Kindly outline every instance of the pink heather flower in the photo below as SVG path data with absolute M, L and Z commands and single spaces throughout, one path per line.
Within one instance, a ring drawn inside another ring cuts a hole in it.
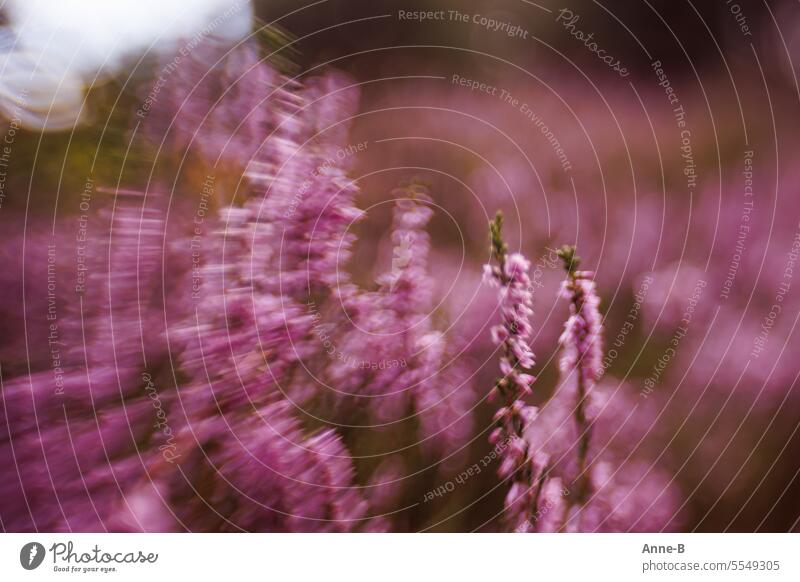
M 377 292 L 350 290 L 342 299 L 349 317 L 332 320 L 350 328 L 337 339 L 337 352 L 346 356 L 332 362 L 328 370 L 329 384 L 336 387 L 358 409 L 366 409 L 371 417 L 381 422 L 396 421 L 414 410 L 419 424 L 419 442 L 424 451 L 435 456 L 443 456 L 456 450 L 466 439 L 471 428 L 470 408 L 473 393 L 464 366 L 458 362 L 449 362 L 451 347 L 443 334 L 433 327 L 431 313 L 433 306 L 433 286 L 428 270 L 430 242 L 426 227 L 433 214 L 427 189 L 422 185 L 414 183 L 393 192 L 396 198 L 391 235 L 393 250 L 390 268 L 376 279 L 381 289 Z
M 398 314 L 398 330 L 393 330 L 401 333 L 410 332 L 420 336 L 431 326 L 423 321 L 429 317 L 428 311 L 432 308 L 432 284 L 428 270 L 428 259 L 430 252 L 430 237 L 425 228 L 434 214 L 430 204 L 431 200 L 425 187 L 417 184 L 413 184 L 405 188 L 396 189 L 393 193 L 396 198 L 391 237 L 393 252 L 390 270 L 378 278 L 378 284 L 382 286 L 385 293 L 387 306 Z M 414 329 L 421 321 L 425 329 L 418 331 Z
M 526 393 L 530 391 L 534 377 L 523 372 L 534 365 L 534 356 L 528 342 L 532 330 L 529 319 L 533 312 L 532 305 L 531 282 L 527 273 L 530 264 L 522 255 L 516 254 L 504 256 L 501 271 L 494 271 L 487 265 L 499 287 L 500 308 L 503 324 L 492 327 L 491 332 L 494 343 L 504 348 L 505 355 L 501 358 L 500 366 L 504 376 Z
M 560 339 L 563 350 L 560 366 L 562 374 L 569 379 L 575 371 L 575 399 L 572 412 L 578 439 L 575 449 L 576 471 L 574 478 L 574 492 L 565 503 L 563 522 L 566 527 L 571 521 L 571 517 L 576 510 L 575 504 L 582 505 L 586 503 L 592 484 L 589 462 L 592 424 L 587 416 L 592 389 L 603 373 L 602 358 L 602 320 L 598 310 L 599 302 L 591 272 L 576 270 L 581 260 L 575 253 L 575 247 L 564 246 L 558 252 L 567 273 L 567 278 L 560 293 L 570 301 L 570 314 Z
M 574 271 L 561 286 L 561 295 L 570 301 L 570 316 L 565 325 L 559 341 L 564 348 L 560 365 L 562 374 L 567 375 L 576 370 L 584 382 L 596 382 L 603 376 L 603 319 L 598 309 L 600 303 L 592 273 L 588 271 Z
M 471 410 L 475 396 L 465 363 L 454 360 L 452 353 L 458 351 L 447 344 L 443 334 L 438 331 L 433 331 L 420 338 L 415 345 L 415 356 L 412 360 L 415 371 L 411 379 L 415 382 L 411 392 L 419 426 L 420 447 L 431 456 L 442 457 L 449 456 L 445 468 L 455 465 L 463 456 L 465 449 L 456 454 L 457 449 L 467 442 L 472 426 Z
M 598 382 L 603 372 L 602 357 L 602 318 L 598 310 L 599 304 L 595 282 L 591 279 L 592 273 L 584 271 L 576 271 L 573 276 L 562 284 L 562 296 L 570 300 L 570 314 L 560 340 L 563 347 L 563 354 L 560 362 L 561 372 L 567 375 L 576 370 L 581 376 L 583 381 L 590 383 Z
M 219 415 L 193 423 L 176 436 L 176 448 L 182 454 L 171 466 L 155 451 L 150 459 L 149 475 L 152 482 L 136 484 L 139 523 L 130 529 L 178 531 L 185 529 L 193 531 L 356 531 L 365 524 L 366 503 L 352 481 L 354 475 L 351 462 L 338 436 L 328 430 L 309 436 L 304 436 L 286 401 L 268 406 L 247 417 L 236 418 Z M 146 512 L 140 508 L 146 503 Z M 145 517 L 154 520 L 142 522 Z
M 95 188 L 80 224 L 70 204 L 54 229 L 14 219 L 15 200 L 9 199 L 0 286 L 4 288 L 0 430 L 0 527 L 10 531 L 379 531 L 441 523 L 442 509 L 430 504 L 399 512 L 438 466 L 452 483 L 471 434 L 473 394 L 468 360 L 444 319 L 470 319 L 474 330 L 484 325 L 484 306 L 471 302 L 472 275 L 439 305 L 434 296 L 458 266 L 446 249 L 434 257 L 428 229 L 433 213 L 427 191 L 417 184 L 399 190 L 389 235 L 393 263 L 365 290 L 350 279 L 350 270 L 363 279 L 370 265 L 350 265 L 356 240 L 352 226 L 365 218 L 358 206 L 359 186 L 347 173 L 354 159 L 345 140 L 358 97 L 346 77 L 335 72 L 292 80 L 265 61 L 256 41 L 222 45 L 209 37 L 177 61 L 165 59 L 163 84 L 138 93 L 149 106 L 136 116 L 134 155 L 158 157 L 156 176 L 177 171 L 170 196 Z M 500 377 L 490 393 L 496 409 L 489 437 L 494 467 L 506 487 L 502 512 L 512 531 L 661 531 L 680 527 L 684 500 L 668 465 L 664 438 L 646 441 L 650 429 L 672 431 L 683 406 L 712 411 L 720 420 L 677 477 L 690 488 L 702 484 L 703 499 L 758 488 L 764 479 L 762 463 L 718 463 L 720 451 L 747 450 L 748 431 L 738 431 L 740 422 L 716 397 L 660 399 L 679 377 L 683 387 L 725 390 L 725 405 L 754 411 L 785 395 L 797 372 L 791 354 L 800 342 L 790 316 L 799 300 L 781 280 L 796 250 L 796 212 L 747 212 L 750 235 L 744 235 L 742 205 L 722 204 L 716 191 L 699 195 L 701 208 L 724 212 L 724 220 L 692 225 L 690 241 L 650 228 L 673 206 L 667 221 L 683 217 L 685 207 L 646 196 L 632 230 L 616 229 L 606 245 L 603 221 L 589 221 L 587 245 L 621 268 L 602 271 L 622 286 L 653 267 L 654 248 L 662 265 L 636 299 L 637 325 L 676 323 L 691 309 L 698 326 L 715 301 L 699 301 L 693 291 L 707 280 L 723 281 L 724 306 L 709 333 L 687 333 L 667 373 L 657 376 L 666 390 L 645 395 L 636 387 L 603 380 L 603 326 L 594 274 L 579 270 L 572 248 L 561 294 L 569 300 L 569 317 L 560 336 L 562 383 L 541 409 L 526 403 L 534 385 L 532 289 L 554 285 L 551 260 L 531 262 L 503 245 L 499 218 L 492 223 L 492 258 L 483 268 L 483 282 L 497 290 L 499 316 L 487 335 L 498 353 Z M 481 479 L 459 484 L 444 510 L 461 516 L 440 527 L 472 526 L 486 509 L 470 500 Z M 740 318 L 745 304 L 771 306 L 778 288 L 783 306 L 757 364 L 743 371 L 767 313 Z M 522 249 L 539 242 L 546 215 L 555 217 L 555 231 L 567 232 L 573 225 L 561 199 L 520 233 Z M 195 246 L 198 172 L 216 181 Z M 704 529 L 728 521 L 721 503 L 691 524 Z M 504 168 L 516 190 L 530 174 L 509 161 Z M 588 197 L 581 203 L 580 221 L 601 209 L 603 199 Z M 785 471 L 773 471 L 761 491 L 783 491 Z M 473 225 L 477 213 L 456 204 L 458 224 Z M 87 266 L 85 285 L 76 296 L 76 258 Z M 381 117 L 382 131 L 407 119 L 399 113 Z M 737 528 L 762 518 L 750 510 L 735 518 Z M 681 433 L 704 433 L 703 413 Z M 536 336 L 554 340 L 560 332 L 545 326 Z M 734 429 L 745 446 L 727 448 Z M 692 244 L 713 254 L 687 257 Z M 779 506 L 765 526 L 781 524 Z M 755 236 L 763 226 L 783 237 Z M 59 315 L 52 323 L 46 315 L 53 302 Z M 75 237 L 87 218 L 87 240 Z M 780 445 L 781 427 L 766 443 Z M 392 88 L 386 99 L 406 98 Z M 357 468 L 345 443 L 358 453 Z M 437 113 L 434 124 L 452 123 Z
M 255 230 L 264 232 L 257 242 L 257 248 L 272 259 L 266 264 L 252 263 L 252 268 L 272 280 L 274 292 L 305 302 L 309 296 L 330 293 L 340 296 L 350 291 L 346 268 L 355 238 L 352 227 L 365 215 L 356 206 L 354 200 L 360 189 L 346 172 L 349 161 L 338 156 L 341 146 L 336 140 L 342 132 L 327 129 L 343 122 L 331 117 L 336 109 L 331 109 L 332 103 L 349 110 L 355 107 L 356 96 L 351 91 L 343 92 L 340 86 L 346 80 L 328 73 L 320 79 L 313 79 L 297 91 L 298 102 L 282 99 L 278 101 L 282 117 L 272 135 L 282 150 L 276 157 L 268 139 L 262 150 L 257 153 L 247 173 L 252 184 L 260 189 L 249 205 Z M 339 111 L 346 121 L 345 112 Z M 303 122 L 298 128 L 297 119 Z
M 89 270 L 83 309 L 72 314 L 66 307 L 58 323 L 62 334 L 58 377 L 51 367 L 4 380 L 3 418 L 13 442 L 0 443 L 0 456 L 8 467 L 16 459 L 25 470 L 22 478 L 0 480 L 0 506 L 4 527 L 20 530 L 77 531 L 229 531 L 346 531 L 386 528 L 381 522 L 366 519 L 366 502 L 361 498 L 350 458 L 338 435 L 329 429 L 305 435 L 281 389 L 303 381 L 298 365 L 319 358 L 311 332 L 314 320 L 306 305 L 307 289 L 332 296 L 338 263 L 352 238 L 346 229 L 360 214 L 351 201 L 356 190 L 341 169 L 323 169 L 310 177 L 307 197 L 298 200 L 290 217 L 300 173 L 317 167 L 333 146 L 320 137 L 307 149 L 297 147 L 331 121 L 329 108 L 313 121 L 295 114 L 306 101 L 294 85 L 273 95 L 273 107 L 262 106 L 265 117 L 253 125 L 247 120 L 252 98 L 268 93 L 277 76 L 246 76 L 218 102 L 207 99 L 186 103 L 190 119 L 176 119 L 177 145 L 200 144 L 202 155 L 222 155 L 229 137 L 237 160 L 258 149 L 246 175 L 258 195 L 204 219 L 197 292 L 189 299 L 188 269 L 171 265 L 173 248 L 184 258 L 195 248 L 178 227 L 168 230 L 182 240 L 166 240 L 163 198 L 119 191 L 108 225 L 90 221 Z M 238 118 L 259 135 L 225 134 Z M 234 78 L 243 61 L 227 60 Z M 246 54 L 244 60 L 258 69 L 266 66 Z M 166 318 L 163 287 L 170 286 Z M 150 128 L 162 128 L 154 111 Z M 30 511 L 20 499 L 35 500 Z M 162 104 L 171 104 L 166 91 Z
M 536 420 L 529 426 L 527 438 L 552 459 L 551 480 L 559 479 L 564 483 L 559 510 L 539 523 L 538 531 L 673 531 L 681 521 L 679 489 L 661 465 L 651 460 L 664 454 L 660 442 L 650 443 L 646 437 L 653 427 L 659 413 L 657 406 L 648 406 L 629 385 L 611 379 L 597 385 L 587 397 L 584 427 L 590 427 L 591 433 L 584 471 L 580 470 L 578 455 L 582 430 L 577 427 L 574 417 L 577 395 L 576 382 L 565 382 L 542 408 Z M 579 499 L 582 473 L 589 479 L 583 501 Z
M 534 365 L 534 355 L 528 343 L 532 331 L 529 319 L 532 314 L 532 285 L 528 273 L 531 264 L 520 253 L 508 254 L 501 235 L 502 215 L 498 214 L 490 225 L 493 258 L 497 259 L 498 265 L 485 265 L 484 277 L 497 284 L 502 323 L 492 328 L 492 339 L 501 349 L 500 367 L 503 377 L 497 381 L 491 396 L 500 399 L 501 405 L 493 418 L 497 427 L 489 437 L 501 459 L 498 474 L 503 479 L 511 479 L 511 485 L 505 502 L 505 516 L 513 531 L 528 531 L 538 482 L 545 469 L 548 460 L 543 456 L 534 457 L 531 445 L 525 437 L 525 427 L 537 416 L 535 407 L 527 406 L 522 399 L 530 393 L 535 377 L 528 372 Z
M 204 243 L 210 250 L 203 258 L 199 309 L 181 326 L 176 326 L 175 337 L 186 342 L 182 362 L 206 397 L 201 400 L 204 406 L 216 406 L 225 409 L 263 404 L 280 397 L 279 392 L 303 393 L 302 401 L 314 393 L 305 369 L 317 357 L 320 345 L 314 332 L 322 328 L 320 311 L 325 309 L 325 300 L 347 286 L 344 267 L 354 238 L 349 229 L 361 216 L 352 199 L 359 189 L 336 164 L 335 145 L 327 134 L 315 135 L 332 122 L 333 110 L 318 107 L 328 95 L 320 94 L 319 86 L 336 93 L 335 82 L 310 80 L 308 88 L 285 81 L 270 94 L 271 85 L 254 86 L 249 89 L 270 95 L 270 116 L 266 138 L 255 153 L 245 173 L 254 192 L 243 205 L 221 208 L 217 222 L 209 220 Z M 337 100 L 352 99 L 352 93 L 342 93 Z M 205 362 L 210 358 L 216 363 L 210 370 Z
M 363 291 L 352 285 L 340 295 L 346 314 L 337 309 L 327 310 L 319 324 L 336 331 L 330 353 L 323 357 L 331 362 L 322 375 L 326 386 L 315 401 L 334 401 L 327 408 L 335 421 L 351 423 L 362 415 L 372 422 L 389 425 L 381 431 L 385 433 L 413 417 L 416 428 L 415 442 L 426 459 L 445 459 L 441 466 L 446 470 L 453 469 L 466 452 L 465 444 L 472 429 L 471 409 L 474 398 L 468 372 L 462 362 L 451 360 L 453 347 L 444 335 L 433 327 L 433 285 L 428 271 L 429 237 L 425 227 L 433 214 L 426 189 L 417 183 L 393 192 L 396 199 L 390 239 L 393 247 L 390 266 L 377 279 L 378 291 Z M 389 525 L 389 519 L 382 523 L 371 519 L 368 528 L 376 531 Z M 378 500 L 382 507 L 387 503 L 386 499 Z
M 158 368 L 168 357 L 163 336 L 163 285 L 179 286 L 173 278 L 180 271 L 173 262 L 172 253 L 164 249 L 165 225 L 163 196 L 121 191 L 97 194 L 102 210 L 90 218 L 83 246 L 86 274 L 81 290 L 82 303 L 67 295 L 58 297 L 54 319 L 49 320 L 52 343 L 48 345 L 52 359 L 43 367 L 4 381 L 0 431 L 9 438 L 0 443 L 0 458 L 5 466 L 20 466 L 13 480 L 0 480 L 0 512 L 6 530 L 103 531 L 135 469 L 139 445 L 150 442 L 155 449 L 165 443 L 150 396 L 143 388 L 144 362 Z M 158 404 L 168 409 L 174 401 L 174 393 L 166 385 Z M 74 241 L 74 221 L 56 225 Z M 76 256 L 66 238 L 56 252 Z M 109 193 L 114 200 L 101 201 Z M 56 287 L 65 282 L 58 276 Z
M 561 518 L 564 512 L 566 498 L 570 493 L 563 488 L 561 479 L 557 477 L 550 477 L 542 485 L 540 495 L 537 501 L 537 510 L 533 517 L 532 521 L 535 527 L 536 531 L 546 533 L 556 533 L 561 525 Z
M 140 109 L 135 119 L 141 126 L 140 132 L 155 147 L 184 154 L 187 150 L 196 151 L 215 167 L 219 161 L 241 165 L 251 159 L 274 124 L 273 99 L 280 77 L 274 69 L 261 60 L 257 43 L 245 42 L 235 47 L 207 38 L 182 55 L 177 66 L 172 55 L 164 58 L 153 82 L 144 86 L 141 97 L 147 108 Z
M 253 216 L 248 208 L 223 208 L 217 221 L 207 220 L 210 231 L 202 242 L 208 250 L 203 255 L 204 262 L 199 270 L 201 282 L 196 301 L 196 310 L 183 321 L 172 326 L 169 337 L 182 349 L 180 362 L 197 390 L 186 409 L 207 415 L 218 409 L 227 410 L 263 404 L 278 397 L 287 376 L 298 362 L 311 355 L 311 314 L 291 298 L 280 296 L 264 284 L 259 272 L 253 270 Z
M 681 516 L 678 509 L 681 505 L 681 497 L 670 474 L 662 468 L 652 465 L 649 461 L 637 459 L 615 459 L 615 462 L 606 461 L 598 462 L 592 472 L 592 488 L 595 492 L 583 507 L 577 508 L 567 524 L 567 529 L 588 532 L 653 532 L 674 531 L 681 523 Z

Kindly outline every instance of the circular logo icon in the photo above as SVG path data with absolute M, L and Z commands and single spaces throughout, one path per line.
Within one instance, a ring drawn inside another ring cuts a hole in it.
M 27 570 L 32 570 L 40 566 L 44 559 L 45 555 L 45 549 L 43 545 L 37 542 L 30 542 L 23 546 L 20 552 L 20 562 L 23 568 Z

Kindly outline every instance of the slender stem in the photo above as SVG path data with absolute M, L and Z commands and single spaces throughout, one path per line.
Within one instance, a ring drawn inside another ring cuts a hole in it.
M 587 463 L 591 432 L 591 428 L 587 423 L 585 411 L 586 392 L 584 379 L 579 371 L 577 386 L 577 400 L 575 410 L 575 421 L 579 431 L 581 431 L 578 452 L 578 484 L 575 498 L 581 505 L 585 503 L 589 487 L 589 480 L 586 465 Z
M 576 495 L 570 497 L 564 506 L 560 530 L 565 529 L 569 517 L 569 513 L 576 503 L 582 505 L 586 503 L 590 482 L 587 470 L 588 452 L 590 447 L 591 429 L 587 422 L 586 413 L 586 404 L 587 392 L 586 379 L 581 368 L 585 354 L 577 353 L 575 371 L 576 377 L 576 401 L 574 411 L 574 418 L 579 437 L 577 457 Z M 565 246 L 558 252 L 564 262 L 568 280 L 568 288 L 571 292 L 571 300 L 573 312 L 577 315 L 581 313 L 583 309 L 584 298 L 576 281 L 576 272 L 580 259 L 576 256 L 574 247 Z M 585 338 L 581 337 L 577 344 L 582 344 Z M 582 329 L 580 333 L 585 333 Z
M 584 354 L 579 354 L 576 371 L 577 377 L 577 392 L 574 416 L 578 431 L 581 431 L 578 452 L 578 486 L 575 498 L 579 504 L 585 504 L 589 481 L 586 471 L 586 465 L 590 443 L 591 428 L 587 423 L 585 407 L 587 395 L 585 379 L 581 369 L 581 365 Z M 573 303 L 576 314 L 581 312 L 583 299 L 580 295 L 575 284 L 574 274 L 570 273 L 571 283 L 573 287 Z
M 564 505 L 564 511 L 562 517 L 560 530 L 565 530 L 570 511 L 576 503 L 580 505 L 585 504 L 589 489 L 589 478 L 586 467 L 590 442 L 591 427 L 587 425 L 584 402 L 586 398 L 585 383 L 578 371 L 577 396 L 574 417 L 577 429 L 580 433 L 578 448 L 576 487 L 575 495 L 570 497 Z

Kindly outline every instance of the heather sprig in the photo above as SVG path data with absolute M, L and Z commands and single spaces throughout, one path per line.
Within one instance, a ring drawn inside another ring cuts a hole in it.
M 436 326 L 432 317 L 434 282 L 429 272 L 430 237 L 426 227 L 433 216 L 432 201 L 427 186 L 413 180 L 391 192 L 395 200 L 390 238 L 393 249 L 391 267 L 377 277 L 378 291 L 352 289 L 342 298 L 348 314 L 329 314 L 331 324 L 348 330 L 337 337 L 337 352 L 343 356 L 333 358 L 327 370 L 327 381 L 342 394 L 349 395 L 347 410 L 356 407 L 369 417 L 384 422 L 395 421 L 413 410 L 416 415 L 420 447 L 427 455 L 440 456 L 454 452 L 467 437 L 470 426 L 469 409 L 473 394 L 462 363 L 450 361 L 452 343 Z
M 416 179 L 391 193 L 396 197 L 391 238 L 394 247 L 391 269 L 378 280 L 382 287 L 386 308 L 393 314 L 396 336 L 402 345 L 402 356 L 410 365 L 402 370 L 393 390 L 410 392 L 415 410 L 418 414 L 420 443 L 425 451 L 443 456 L 457 449 L 459 444 L 466 440 L 470 425 L 468 411 L 473 394 L 461 363 L 450 361 L 452 346 L 443 333 L 434 327 L 432 315 L 434 283 L 428 267 L 431 244 L 426 228 L 433 215 L 432 200 L 427 186 Z
M 570 314 L 559 342 L 563 349 L 560 365 L 561 371 L 566 379 L 575 374 L 576 392 L 576 400 L 573 411 L 574 420 L 579 437 L 577 456 L 577 492 L 565 505 L 564 514 L 565 523 L 574 502 L 584 504 L 588 498 L 591 481 L 587 465 L 592 429 L 591 423 L 587 419 L 587 410 L 591 390 L 602 375 L 602 319 L 598 310 L 599 300 L 592 272 L 579 270 L 580 260 L 574 246 L 564 245 L 557 253 L 562 260 L 567 276 L 562 285 L 561 294 L 570 301 Z
M 535 380 L 532 371 L 535 361 L 529 343 L 532 330 L 530 320 L 532 313 L 532 284 L 528 274 L 530 264 L 524 256 L 518 253 L 509 254 L 507 246 L 502 237 L 503 215 L 499 212 L 490 223 L 491 257 L 493 262 L 484 266 L 484 280 L 498 287 L 502 323 L 493 327 L 491 333 L 493 341 L 501 350 L 500 368 L 503 375 L 496 382 L 490 398 L 499 399 L 501 405 L 494 417 L 495 427 L 490 436 L 490 442 L 498 448 L 502 460 L 498 473 L 501 478 L 511 480 L 511 485 L 505 501 L 506 517 L 511 527 L 517 531 L 527 531 L 531 526 L 531 517 L 536 512 L 535 503 L 545 479 L 545 467 L 548 461 L 544 455 L 536 454 L 525 436 L 525 429 L 537 416 L 537 407 L 526 405 L 523 399 L 531 393 L 531 387 Z
M 309 168 L 320 167 L 321 151 L 331 143 L 303 149 L 296 145 L 311 132 L 309 116 L 294 117 L 298 95 L 289 89 L 278 93 L 268 123 L 250 126 L 261 133 L 278 126 L 282 130 L 264 143 L 246 175 L 257 194 L 242 204 L 219 208 L 217 217 L 205 216 L 202 238 L 169 240 L 181 249 L 197 249 L 193 286 L 172 284 L 173 296 L 184 290 L 182 309 L 171 318 L 167 331 L 180 371 L 173 388 L 157 377 L 160 358 L 149 356 L 163 340 L 156 332 L 148 339 L 148 378 L 154 378 L 152 391 L 141 397 L 144 341 L 140 329 L 155 329 L 161 319 L 157 278 L 163 275 L 164 210 L 146 207 L 142 196 L 119 192 L 107 253 L 91 272 L 86 297 L 93 299 L 79 320 L 84 333 L 85 368 L 67 369 L 63 379 L 67 388 L 91 382 L 87 390 L 69 390 L 69 424 L 52 425 L 44 445 L 36 432 L 28 431 L 19 451 L 31 455 L 30 466 L 49 468 L 36 460 L 37 449 L 54 459 L 54 446 L 72 440 L 81 450 L 79 475 L 70 463 L 58 463 L 58 488 L 45 475 L 30 471 L 32 488 L 60 495 L 61 516 L 48 509 L 30 517 L 33 528 L 93 530 L 206 531 L 245 530 L 284 531 L 348 531 L 379 526 L 363 517 L 368 509 L 355 483 L 355 472 L 341 436 L 332 429 L 307 430 L 301 426 L 283 390 L 297 383 L 297 367 L 315 355 L 311 315 L 299 301 L 308 287 L 332 294 L 337 251 L 356 212 L 350 200 L 356 191 L 342 169 L 323 169 L 311 175 L 301 194 L 301 179 Z M 262 62 L 263 75 L 243 76 L 240 87 L 243 96 L 258 96 L 278 82 Z M 216 106 L 221 126 L 228 127 L 246 105 L 235 99 Z M 23 389 L 39 380 L 32 377 L 13 390 L 24 397 Z M 61 403 L 53 399 L 52 409 L 66 421 Z M 290 172 L 279 172 L 291 156 L 295 163 Z M 91 405 L 92 419 L 75 416 Z M 15 522 L 26 523 L 24 512 L 14 512 Z M 42 392 L 53 395 L 54 390 L 42 381 Z M 141 207 L 127 201 L 142 198 Z M 187 297 L 191 288 L 194 310 Z

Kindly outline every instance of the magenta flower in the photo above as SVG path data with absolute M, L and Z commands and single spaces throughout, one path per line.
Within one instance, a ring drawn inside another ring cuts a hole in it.
M 433 215 L 427 187 L 413 182 L 392 192 L 396 199 L 390 237 L 393 249 L 390 268 L 377 277 L 378 291 L 364 291 L 352 286 L 340 296 L 349 316 L 329 315 L 328 326 L 338 325 L 347 329 L 331 347 L 331 363 L 327 371 L 328 384 L 336 387 L 347 410 L 363 410 L 373 419 L 381 423 L 397 421 L 414 412 L 418 425 L 419 444 L 425 453 L 438 457 L 453 453 L 468 437 L 471 426 L 469 410 L 474 397 L 463 362 L 451 361 L 453 346 L 433 324 L 433 283 L 427 267 L 431 240 L 425 228 Z
M 563 350 L 560 366 L 562 373 L 567 378 L 575 372 L 577 390 L 573 413 L 579 440 L 577 454 L 577 490 L 565 505 L 564 514 L 566 522 L 574 503 L 582 504 L 586 502 L 592 482 L 587 465 L 589 452 L 592 426 L 587 420 L 586 409 L 589 403 L 590 390 L 602 375 L 602 320 L 598 310 L 599 302 L 591 272 L 577 270 L 581 259 L 575 254 L 575 247 L 563 246 L 558 253 L 564 262 L 567 278 L 562 287 L 562 295 L 570 301 L 570 316 L 565 325 L 565 329 L 560 339 Z
M 221 161 L 241 165 L 252 158 L 277 120 L 275 103 L 287 92 L 278 87 L 282 79 L 274 69 L 261 60 L 257 43 L 247 42 L 232 47 L 207 37 L 192 49 L 180 55 L 177 65 L 172 54 L 160 63 L 161 67 L 152 83 L 145 85 L 141 97 L 144 106 L 138 110 L 135 119 L 143 136 L 163 152 L 185 154 L 187 150 L 196 151 L 215 167 Z
M 602 318 L 598 309 L 600 300 L 596 292 L 596 285 L 592 278 L 594 274 L 588 271 L 578 271 L 577 266 L 579 259 L 575 256 L 573 247 L 566 247 L 559 252 L 567 265 L 568 277 L 562 285 L 561 295 L 570 301 L 570 314 L 560 339 L 563 350 L 560 367 L 563 374 L 568 375 L 574 371 L 580 376 L 579 381 L 587 385 L 597 382 L 603 374 L 602 356 Z
M 490 396 L 502 404 L 494 416 L 495 427 L 490 436 L 490 442 L 494 444 L 501 459 L 498 475 L 503 479 L 508 479 L 512 482 L 505 501 L 506 518 L 513 531 L 527 531 L 532 528 L 531 519 L 536 510 L 535 503 L 536 495 L 542 484 L 545 468 L 548 462 L 546 455 L 536 455 L 525 436 L 527 427 L 536 417 L 537 409 L 524 403 L 524 398 L 529 395 L 535 378 L 530 372 L 535 362 L 529 341 L 532 330 L 529 319 L 532 314 L 532 286 L 528 273 L 530 264 L 521 254 L 509 254 L 502 238 L 502 214 L 498 213 L 490 225 L 492 257 L 498 265 L 484 265 L 484 280 L 498 287 L 502 323 L 491 328 L 492 340 L 501 350 L 500 367 L 503 377 L 498 380 Z

